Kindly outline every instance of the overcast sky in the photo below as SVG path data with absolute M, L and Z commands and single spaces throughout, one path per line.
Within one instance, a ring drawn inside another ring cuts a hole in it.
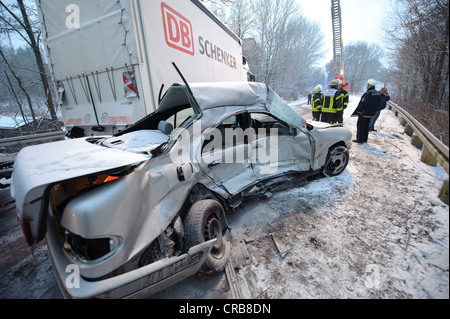
M 383 32 L 381 29 L 383 22 L 392 9 L 391 0 L 341 0 L 342 35 L 344 46 L 352 42 L 365 41 L 370 44 L 375 43 L 383 46 Z M 329 62 L 333 57 L 333 49 L 331 11 L 331 0 L 297 0 L 300 4 L 303 13 L 312 20 L 320 23 L 323 35 L 325 33 L 325 41 L 327 52 L 325 63 Z

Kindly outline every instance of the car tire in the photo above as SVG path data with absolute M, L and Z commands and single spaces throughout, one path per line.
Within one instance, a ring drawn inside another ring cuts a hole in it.
M 330 177 L 339 175 L 344 171 L 348 164 L 349 160 L 349 154 L 347 148 L 343 146 L 336 146 L 331 148 L 327 156 L 326 162 L 324 167 L 322 171 L 323 175 Z
M 230 257 L 231 249 L 229 240 L 229 236 L 222 236 L 226 227 L 227 229 L 224 211 L 220 203 L 215 200 L 201 200 L 193 204 L 189 210 L 184 222 L 185 240 L 185 247 L 187 249 L 212 239 L 217 238 L 217 240 L 211 250 L 211 251 L 205 261 L 204 267 L 210 270 L 217 272 L 223 271 Z

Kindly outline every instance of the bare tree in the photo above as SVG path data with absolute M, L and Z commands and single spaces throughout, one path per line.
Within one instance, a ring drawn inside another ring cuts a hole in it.
M 448 145 L 449 139 L 448 113 L 449 107 L 449 0 L 400 0 L 393 16 L 385 31 L 391 44 L 390 57 L 393 67 L 389 75 L 394 79 L 398 101 L 431 131 Z
M 233 0 L 235 1 L 230 7 L 230 12 L 226 20 L 230 28 L 238 37 L 243 38 L 247 37 L 250 33 L 254 25 L 254 19 L 250 0 Z
M 15 78 L 20 88 L 26 97 L 28 102 L 29 108 L 32 116 L 33 122 L 33 128 L 36 133 L 37 131 L 37 123 L 35 114 L 30 96 L 25 88 L 21 79 L 15 72 L 11 65 L 8 61 L 0 47 L 0 55 L 11 73 Z M 8 82 L 12 90 L 12 92 L 17 102 L 22 115 L 25 122 L 26 122 L 26 118 L 24 115 L 23 108 L 22 110 L 21 104 L 17 96 L 14 91 L 11 81 L 6 72 L 4 72 Z
M 201 0 L 206 7 L 223 20 L 225 21 L 226 15 L 227 17 L 227 12 L 231 5 L 232 5 L 241 0 Z
M 259 37 L 259 41 L 261 48 L 260 79 L 269 84 L 276 85 L 277 79 L 280 73 L 281 64 L 283 63 L 282 56 L 287 38 L 288 26 L 292 21 L 294 16 L 298 9 L 298 7 L 293 0 L 259 0 L 254 3 L 254 11 L 256 15 L 257 23 L 255 31 Z
M 205 4 L 210 5 L 212 4 L 218 6 L 229 5 L 234 3 L 239 0 L 200 0 Z
M 290 94 L 306 93 L 305 84 L 311 82 L 317 84 L 322 77 L 322 73 L 317 71 L 318 63 L 324 56 L 323 46 L 324 35 L 319 32 L 320 28 L 318 24 L 310 21 L 303 15 L 296 1 L 290 0 L 279 0 L 275 1 L 265 0 L 254 1 L 255 23 L 254 31 L 261 48 L 261 57 L 259 73 L 259 80 L 272 85 L 280 93 L 286 97 Z
M 46 99 L 47 107 L 53 121 L 58 129 L 58 120 L 49 83 L 39 45 L 39 32 L 33 30 L 26 7 L 25 6 L 23 0 L 17 0 L 17 5 L 20 12 L 20 17 L 1 1 L 0 4 L 9 14 L 12 19 L 11 21 L 3 18 L 4 22 L 13 30 L 32 48 L 38 68 L 42 85 Z
M 245 40 L 243 44 L 251 44 L 251 48 L 243 48 L 247 51 L 251 51 L 251 55 L 247 57 L 257 80 L 271 85 L 281 94 L 286 96 L 298 95 L 304 86 L 309 82 L 317 84 L 323 76 L 322 72 L 317 70 L 317 63 L 323 56 L 323 34 L 317 31 L 319 27 L 317 23 L 310 22 L 301 12 L 299 5 L 296 0 L 237 0 L 221 1 L 204 1 L 239 37 Z
M 322 81 L 322 72 L 317 68 L 324 55 L 323 34 L 317 32 L 320 28 L 317 22 L 311 22 L 304 16 L 297 13 L 295 18 L 289 24 L 286 29 L 286 36 L 278 45 L 282 49 L 279 59 L 283 62 L 279 64 L 277 81 L 282 94 L 282 90 L 299 90 L 306 89 L 306 91 L 311 90 L 304 87 L 307 85 L 314 86 Z
M 347 44 L 344 48 L 345 77 L 349 82 L 349 93 L 356 94 L 362 92 L 366 86 L 366 81 L 370 78 L 374 78 L 381 81 L 383 77 L 383 73 L 384 69 L 381 62 L 382 54 L 381 48 L 376 44 L 369 44 L 364 41 L 357 41 L 359 42 Z

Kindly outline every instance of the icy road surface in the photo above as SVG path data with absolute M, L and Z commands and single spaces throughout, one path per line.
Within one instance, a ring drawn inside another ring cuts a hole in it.
M 377 133 L 370 133 L 368 145 L 354 145 L 350 151 L 350 163 L 346 171 L 338 177 L 317 179 L 302 187 L 275 194 L 269 199 L 244 203 L 238 210 L 228 215 L 234 246 L 245 245 L 249 253 L 250 261 L 234 273 L 241 298 L 449 298 L 449 207 L 437 198 L 443 179 L 448 177 L 442 168 L 426 166 L 420 162 L 420 151 L 410 144 L 410 137 L 403 133 L 404 129 L 391 111 L 383 110 L 376 125 Z M 41 244 L 32 256 L 24 241 L 15 214 L 15 208 L 7 190 L 0 190 L 0 298 L 60 298 L 47 254 L 45 244 Z M 225 273 L 205 277 L 194 276 L 154 296 L 154 298 L 231 298 L 231 292 Z M 349 106 L 345 113 L 345 124 L 355 135 L 357 118 L 349 118 L 360 98 L 351 97 Z M 293 107 L 301 113 L 310 112 L 299 106 Z

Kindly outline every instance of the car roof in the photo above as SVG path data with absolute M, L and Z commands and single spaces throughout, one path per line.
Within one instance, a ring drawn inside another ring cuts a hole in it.
M 202 111 L 213 108 L 223 106 L 266 106 L 268 88 L 266 84 L 253 82 L 202 82 L 200 83 L 190 83 L 189 86 L 199 107 Z M 186 86 L 182 84 L 175 83 L 166 92 L 158 108 L 159 112 L 164 111 L 176 106 L 189 104 Z
M 159 106 L 158 111 L 166 111 L 171 108 L 181 105 L 186 105 L 191 102 L 189 96 L 191 91 L 197 106 L 203 114 L 202 120 L 212 125 L 218 120 L 232 113 L 236 113 L 244 110 L 251 111 L 269 112 L 288 123 L 301 127 L 305 124 L 305 120 L 302 118 L 292 109 L 264 83 L 250 82 L 203 82 L 189 84 L 189 90 L 186 85 L 176 84 L 172 85 L 165 94 Z
M 189 87 L 199 107 L 202 111 L 213 108 L 223 106 L 266 106 L 268 88 L 266 84 L 253 82 L 203 82 L 201 83 L 190 83 Z M 188 96 L 188 90 L 185 85 L 181 84 L 175 83 L 165 93 L 159 106 L 158 111 L 162 112 L 178 106 L 190 104 Z
M 194 96 L 201 110 L 205 110 L 216 107 L 225 106 L 265 106 L 267 101 L 267 95 L 268 89 L 266 84 L 253 82 L 207 82 L 203 83 L 194 83 L 189 85 Z

